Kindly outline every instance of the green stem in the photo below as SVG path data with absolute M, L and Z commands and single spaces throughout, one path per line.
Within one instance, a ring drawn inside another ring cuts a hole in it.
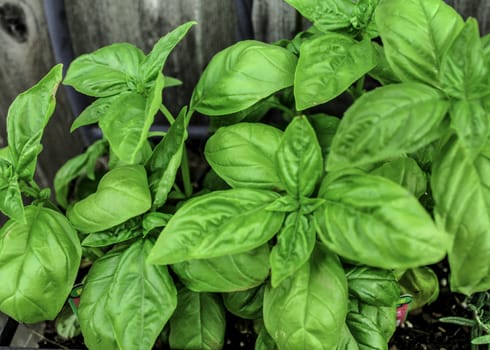
M 171 126 L 175 121 L 175 119 L 170 111 L 162 104 L 161 104 L 160 108 L 159 108 L 162 113 L 170 124 Z
M 352 92 L 352 93 L 354 100 L 356 100 L 361 97 L 364 93 L 365 76 L 362 76 L 356 83 Z

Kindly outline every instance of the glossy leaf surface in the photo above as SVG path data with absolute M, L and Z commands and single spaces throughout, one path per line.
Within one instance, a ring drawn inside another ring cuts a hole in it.
M 387 59 L 396 75 L 403 81 L 418 81 L 435 86 L 439 85 L 438 78 L 441 67 L 441 59 L 464 25 L 462 18 L 452 7 L 439 0 L 381 0 L 375 12 L 377 26 L 382 39 Z
M 410 294 L 412 297 L 412 301 L 410 304 L 410 309 L 417 309 L 429 303 L 429 304 L 435 301 L 439 295 L 439 279 L 435 272 L 428 267 L 421 267 L 407 270 L 401 277 L 399 282 L 400 282 L 401 289 L 403 294 Z
M 280 196 L 276 193 L 268 191 L 240 189 L 235 189 L 224 191 L 218 191 L 189 200 L 174 215 L 160 235 L 150 256 L 149 262 L 159 264 L 171 264 L 192 259 L 204 259 L 244 252 L 262 245 L 276 234 L 283 222 L 284 214 L 264 210 L 269 204 Z
M 70 131 L 72 132 L 81 127 L 93 124 L 98 122 L 106 113 L 118 96 L 114 96 L 106 97 L 96 99 L 95 101 L 84 109 L 74 121 L 71 126 Z
M 323 162 L 321 149 L 316 137 L 315 132 L 309 123 L 306 116 L 294 118 L 289 124 L 284 133 L 283 137 L 276 154 L 276 163 L 278 167 L 277 172 L 282 183 L 288 192 L 295 198 L 306 197 L 312 194 L 319 180 L 323 173 Z
M 271 281 L 272 287 L 275 288 L 284 280 L 295 273 L 309 258 L 312 252 L 316 242 L 316 232 L 312 218 L 301 214 L 297 212 L 293 212 L 288 215 L 281 230 L 278 235 L 277 243 L 273 248 L 270 255 L 271 273 L 272 274 Z
M 406 83 L 385 86 L 364 94 L 349 108 L 341 122 L 332 143 L 331 150 L 327 163 L 327 170 L 331 171 L 348 167 L 353 167 L 390 159 L 414 151 L 438 138 L 445 129 L 443 121 L 449 105 L 440 92 L 425 85 L 414 83 Z
M 196 292 L 230 292 L 249 289 L 260 284 L 268 277 L 270 268 L 269 263 L 269 249 L 267 245 L 263 245 L 260 247 L 246 252 L 207 259 L 189 260 L 172 265 L 172 269 L 177 275 L 182 283 L 189 289 Z
M 449 248 L 448 258 L 451 271 L 450 280 L 451 290 L 469 295 L 479 291 L 484 291 L 490 288 L 490 258 L 488 252 L 490 248 L 490 218 L 489 214 L 490 200 L 490 186 L 488 174 L 490 167 L 490 146 L 488 142 L 484 149 L 473 161 L 469 159 L 462 145 L 456 138 L 452 136 L 439 151 L 434 161 L 431 180 L 431 186 L 436 205 L 434 210 L 436 222 L 452 236 L 452 244 Z
M 78 91 L 86 95 L 96 97 L 103 97 L 112 96 L 130 90 L 131 85 L 137 84 L 138 78 L 138 72 L 140 64 L 143 61 L 144 55 L 142 51 L 133 45 L 128 43 L 116 43 L 99 49 L 91 53 L 81 55 L 72 61 L 65 77 L 64 84 L 72 86 Z
M 235 315 L 247 319 L 258 319 L 262 317 L 262 312 L 263 298 L 265 289 L 265 285 L 261 285 L 251 289 L 229 293 L 223 293 L 222 295 L 225 307 L 229 311 Z
M 225 329 L 226 325 L 225 312 L 222 302 L 218 295 L 206 293 L 196 293 L 181 287 L 178 293 L 178 303 L 176 311 L 170 320 L 170 327 L 169 344 L 172 349 L 191 350 L 218 350 L 223 348 L 225 340 Z
M 349 312 L 347 316 L 346 322 L 352 335 L 358 344 L 359 349 L 365 349 L 388 350 L 388 346 L 387 341 L 382 333 L 376 324 L 369 318 L 362 314 L 357 313 Z
M 219 128 L 215 134 L 206 142 L 205 153 L 206 159 L 215 172 L 233 188 L 280 189 L 284 188 L 278 176 L 276 169 L 276 156 L 283 134 L 281 130 L 264 124 L 256 123 L 241 123 Z
M 342 327 L 347 311 L 347 285 L 344 273 L 337 256 L 329 251 L 321 245 L 317 245 L 310 260 L 305 264 L 291 277 L 281 283 L 278 287 L 274 288 L 267 286 L 264 298 L 264 320 L 266 328 L 277 344 L 279 349 L 299 350 L 304 349 L 334 349 L 339 340 Z
M 24 221 L 24 209 L 22 197 L 17 178 L 17 174 L 16 174 L 12 164 L 6 160 L 0 158 L 0 211 L 4 213 L 7 216 L 15 220 L 20 221 Z
M 79 268 L 81 253 L 81 249 L 77 234 L 66 218 L 61 214 L 50 209 L 28 205 L 25 209 L 25 222 L 9 220 L 0 230 L 0 279 L 2 283 L 0 290 L 0 310 L 20 322 L 33 323 L 45 320 L 53 320 L 61 310 L 71 290 Z
M 122 223 L 131 218 L 144 213 L 151 207 L 151 196 L 148 187 L 146 173 L 143 167 L 138 165 L 115 168 L 104 175 L 98 184 L 97 191 L 84 199 L 76 203 L 68 209 L 67 216 L 70 221 L 76 228 L 82 232 L 95 232 L 102 231 Z
M 376 66 L 376 58 L 374 50 L 369 40 L 358 42 L 345 35 L 333 33 L 327 33 L 301 44 L 300 55 L 296 69 L 294 81 L 294 92 L 297 110 L 303 110 L 329 101 L 341 94 L 353 83 Z
M 11 161 L 15 167 L 16 171 L 20 178 L 27 179 L 31 179 L 34 175 L 38 155 L 41 151 L 42 147 L 40 142 L 45 128 L 53 113 L 56 105 L 55 95 L 62 78 L 62 66 L 58 65 L 53 68 L 35 85 L 26 91 L 18 95 L 9 108 L 7 118 L 7 137 Z
M 203 73 L 195 89 L 192 97 L 191 108 L 196 110 L 206 115 L 215 116 L 234 113 L 250 107 L 255 103 L 282 89 L 293 85 L 294 72 L 298 58 L 282 47 L 251 40 L 245 40 L 225 49 L 215 55 Z
M 348 259 L 370 266 L 388 269 L 401 268 L 409 268 L 438 262 L 443 258 L 450 243 L 450 239 L 442 230 L 438 229 L 427 212 L 419 203 L 416 198 L 405 189 L 387 179 L 372 175 L 354 174 L 341 177 L 329 182 L 325 180 L 325 185 L 321 188 L 319 196 L 327 200 L 324 207 L 315 212 L 315 218 L 318 226 L 320 238 L 331 250 Z M 426 254 L 419 254 L 422 250 Z

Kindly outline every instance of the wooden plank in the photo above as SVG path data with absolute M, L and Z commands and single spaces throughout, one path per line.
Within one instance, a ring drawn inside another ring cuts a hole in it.
M 444 0 L 449 4 L 455 8 L 465 19 L 470 16 L 478 19 L 481 33 L 483 35 L 490 33 L 490 1 L 486 0 Z
M 255 0 L 253 5 L 252 14 L 252 22 L 254 26 L 255 38 L 262 41 L 269 42 L 273 42 L 282 39 L 291 39 L 301 27 L 300 17 L 293 8 L 283 0 Z
M 65 2 L 67 17 L 74 50 L 76 55 L 89 52 L 106 45 L 116 42 L 128 42 L 140 47 L 146 54 L 159 38 L 182 23 L 191 20 L 196 20 L 199 24 L 193 28 L 169 58 L 164 70 L 166 74 L 176 77 L 184 82 L 184 87 L 173 88 L 165 91 L 165 102 L 174 113 L 184 105 L 188 104 L 190 96 L 200 74 L 213 55 L 220 50 L 230 45 L 236 41 L 236 16 L 232 0 L 143 0 L 139 1 L 129 0 L 71 0 Z
M 6 119 L 8 107 L 17 95 L 34 85 L 55 63 L 51 49 L 43 8 L 42 1 L 18 0 L 0 0 L 0 63 L 0 79 L 1 83 L 0 88 L 0 146 L 4 146 L 6 142 Z M 79 134 L 69 135 L 69 128 L 72 118 L 68 102 L 63 90 L 59 89 L 57 109 L 47 128 L 43 139 L 44 149 L 39 158 L 38 173 L 39 180 L 43 186 L 50 185 L 56 171 L 67 159 L 80 152 L 83 146 Z

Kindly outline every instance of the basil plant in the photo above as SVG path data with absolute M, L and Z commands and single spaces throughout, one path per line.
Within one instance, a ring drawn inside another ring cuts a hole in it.
M 223 349 L 229 319 L 246 319 L 254 323 L 255 349 L 387 349 L 396 324 L 396 308 L 401 293 L 414 294 L 414 306 L 419 307 L 438 298 L 438 280 L 428 265 L 449 259 L 451 291 L 468 295 L 490 289 L 490 120 L 490 36 L 480 37 L 476 20 L 463 18 L 441 0 L 285 0 L 312 24 L 293 38 L 269 44 L 253 40 L 240 41 L 216 54 L 200 77 L 189 103 L 175 117 L 163 103 L 162 91 L 181 82 L 161 73 L 168 55 L 195 23 L 188 21 L 159 40 L 148 55 L 129 43 L 114 44 L 81 56 L 71 64 L 62 82 L 95 99 L 74 121 L 71 130 L 96 123 L 104 136 L 60 168 L 54 180 L 55 202 L 47 189 L 38 188 L 34 176 L 43 131 L 54 109 L 56 89 L 62 80 L 61 66 L 56 66 L 38 84 L 15 99 L 7 116 L 8 146 L 0 150 L 0 210 L 11 219 L 0 229 L 0 311 L 24 323 L 52 319 L 60 313 L 75 282 L 84 284 L 75 319 L 89 349 L 151 349 L 157 340 L 173 349 Z M 205 176 L 194 173 L 186 145 L 190 120 L 197 113 L 210 117 L 210 134 L 201 153 L 208 164 Z M 151 128 L 160 113 L 171 125 L 165 133 Z M 327 113 L 340 98 L 352 102 L 336 116 Z

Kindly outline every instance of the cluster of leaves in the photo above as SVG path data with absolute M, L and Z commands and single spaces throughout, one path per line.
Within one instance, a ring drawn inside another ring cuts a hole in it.
M 33 179 L 42 132 L 54 108 L 54 95 L 61 80 L 61 66 L 55 67 L 42 81 L 15 100 L 8 114 L 8 146 L 0 151 L 0 209 L 11 218 L 0 231 L 0 278 L 7 286 L 0 291 L 0 310 L 25 323 L 54 318 L 60 312 L 76 277 L 82 253 L 92 266 L 84 279 L 78 317 L 85 342 L 90 349 L 150 349 L 162 332 L 172 349 L 220 349 L 224 343 L 226 311 L 256 322 L 256 349 L 385 349 L 395 327 L 396 306 L 401 292 L 413 294 L 415 307 L 437 298 L 437 276 L 426 266 L 449 256 L 452 290 L 470 295 L 490 288 L 490 196 L 488 178 L 490 155 L 488 108 L 490 101 L 490 37 L 480 38 L 476 20 L 465 21 L 441 0 L 286 0 L 314 25 L 292 39 L 269 44 L 252 40 L 240 42 L 216 54 L 203 73 L 188 104 L 175 119 L 162 102 L 162 90 L 180 83 L 161 74 L 166 58 L 194 23 L 186 23 L 159 40 L 147 56 L 130 44 L 115 44 L 75 59 L 63 82 L 96 99 L 74 122 L 71 130 L 97 122 L 104 136 L 83 153 L 67 162 L 59 171 L 54 182 L 59 210 Z M 189 122 L 195 111 L 210 117 L 216 127 L 203 152 L 211 170 L 197 193 L 191 184 L 185 144 Z M 341 119 L 321 113 L 321 106 L 348 92 L 354 101 Z M 150 131 L 159 110 L 171 125 L 166 133 Z M 263 119 L 272 108 L 283 112 L 283 125 L 270 125 Z M 365 78 L 378 81 L 378 88 L 364 92 Z M 22 196 L 34 199 L 25 208 Z M 101 170 L 100 159 L 109 160 Z M 87 192 L 87 182 L 96 186 Z

